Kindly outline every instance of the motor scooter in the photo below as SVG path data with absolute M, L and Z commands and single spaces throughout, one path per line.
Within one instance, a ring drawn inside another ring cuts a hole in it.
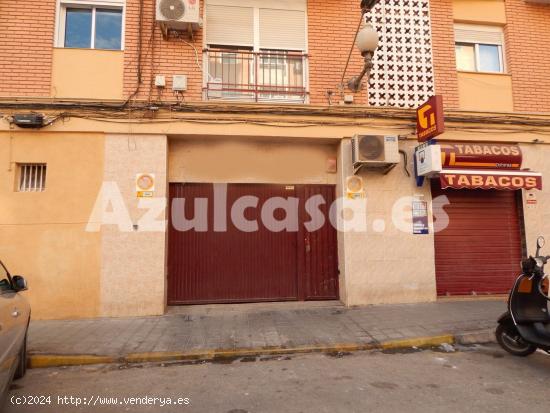
M 496 333 L 496 338 L 501 347 L 506 351 L 516 356 L 527 356 L 540 349 L 550 353 L 550 316 L 548 310 L 548 303 L 550 299 L 548 292 L 548 278 L 544 271 L 545 264 L 550 260 L 550 256 L 541 256 L 540 252 L 546 243 L 544 237 L 539 237 L 537 241 L 537 248 L 535 257 L 530 257 L 522 260 L 522 273 L 517 279 L 510 293 L 508 301 L 508 311 L 499 318 Z

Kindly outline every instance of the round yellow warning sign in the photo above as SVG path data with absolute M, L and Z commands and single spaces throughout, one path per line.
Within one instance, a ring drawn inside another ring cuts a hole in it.
M 155 188 L 155 175 L 148 173 L 142 173 L 136 175 L 136 189 L 137 197 L 153 197 Z

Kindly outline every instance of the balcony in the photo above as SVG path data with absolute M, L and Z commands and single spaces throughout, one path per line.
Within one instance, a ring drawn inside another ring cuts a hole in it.
M 268 51 L 254 52 L 249 50 L 227 49 L 211 49 L 205 50 L 205 60 L 206 66 L 204 96 L 206 100 L 222 100 L 251 102 L 307 103 L 307 55 L 299 52 L 281 51 Z

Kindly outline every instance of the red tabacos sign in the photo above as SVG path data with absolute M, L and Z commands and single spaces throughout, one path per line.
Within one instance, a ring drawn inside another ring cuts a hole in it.
M 435 95 L 417 109 L 417 136 L 419 142 L 425 142 L 441 134 L 445 131 L 444 118 L 443 97 L 440 95 Z
M 517 171 L 519 172 L 473 171 L 443 171 L 440 175 L 441 186 L 444 190 L 445 188 L 464 189 L 496 189 L 513 190 L 524 189 L 528 190 L 533 189 L 542 189 L 542 176 L 540 173 Z
M 522 153 L 520 147 L 516 145 L 506 144 L 476 143 L 441 143 L 442 155 L 442 164 L 443 168 L 474 169 L 508 169 L 517 170 L 521 168 L 522 164 Z

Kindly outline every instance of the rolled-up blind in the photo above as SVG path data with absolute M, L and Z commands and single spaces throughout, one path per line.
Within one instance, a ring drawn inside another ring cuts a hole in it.
M 208 44 L 240 46 L 248 46 L 252 47 L 254 44 L 254 9 L 251 7 L 244 7 L 206 4 L 206 40 Z
M 503 31 L 499 28 L 490 28 L 456 24 L 455 27 L 455 41 L 459 43 L 471 43 L 490 44 L 503 45 Z
M 260 48 L 265 49 L 276 49 L 306 51 L 306 31 L 305 12 L 296 10 L 264 9 L 259 9 L 259 20 Z

